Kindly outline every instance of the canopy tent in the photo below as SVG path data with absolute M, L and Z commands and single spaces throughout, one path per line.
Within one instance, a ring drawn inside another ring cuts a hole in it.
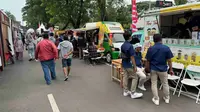
M 37 33 L 41 34 L 41 29 L 43 29 L 43 31 L 47 31 L 47 30 L 43 24 L 43 22 L 37 30 Z

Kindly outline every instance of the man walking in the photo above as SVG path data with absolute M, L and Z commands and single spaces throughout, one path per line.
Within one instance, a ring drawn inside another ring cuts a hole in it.
M 78 35 L 78 41 L 79 55 L 79 59 L 83 59 L 83 50 L 86 46 L 85 37 L 84 32 L 80 32 L 76 35 Z
M 62 42 L 58 45 L 58 49 L 61 54 L 62 59 L 62 63 L 63 71 L 65 76 L 65 80 L 63 81 L 67 81 L 68 79 L 68 77 L 70 73 L 71 62 L 72 60 L 73 46 L 71 42 L 69 41 L 68 40 L 68 36 L 64 36 L 64 41 Z
M 55 61 L 58 57 L 58 54 L 57 49 L 54 43 L 53 43 L 49 40 L 49 36 L 48 33 L 44 33 L 43 35 L 43 39 L 42 41 L 38 43 L 36 50 L 36 53 L 35 58 L 40 60 L 42 68 L 44 73 L 44 77 L 48 86 L 49 85 L 51 84 L 51 79 L 54 80 L 56 79 L 55 65 Z M 50 78 L 49 70 L 50 70 L 51 76 Z
M 168 70 L 167 62 L 168 62 L 170 74 L 173 75 L 172 64 L 171 58 L 173 58 L 173 55 L 169 47 L 162 44 L 162 38 L 160 34 L 155 34 L 153 37 L 153 38 L 155 45 L 149 48 L 147 53 L 146 56 L 147 62 L 146 66 L 147 70 L 145 71 L 150 71 L 151 73 L 151 78 L 152 88 L 153 96 L 152 101 L 157 105 L 159 105 L 159 99 L 157 87 L 157 78 L 159 77 L 163 86 L 164 97 L 163 98 L 165 102 L 165 103 L 169 103 L 170 98 L 169 94 L 168 76 L 167 70 Z
M 123 95 L 126 96 L 131 95 L 131 99 L 132 97 L 133 99 L 142 97 L 144 95 L 141 93 L 137 93 L 136 91 L 138 79 L 138 77 L 136 73 L 137 71 L 137 69 L 134 56 L 135 56 L 135 52 L 132 45 L 131 46 L 130 42 L 132 39 L 131 35 L 127 32 L 124 35 L 125 40 L 126 40 L 121 47 L 121 49 L 122 55 L 121 53 L 122 59 L 122 66 L 124 70 L 123 83 L 124 88 L 124 92 Z M 130 82 L 129 79 L 130 77 L 132 80 L 131 87 L 129 90 L 128 86 Z

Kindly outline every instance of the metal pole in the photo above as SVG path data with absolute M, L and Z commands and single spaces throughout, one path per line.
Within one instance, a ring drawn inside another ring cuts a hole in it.
M 151 9 L 151 0 L 149 2 L 149 12 Z

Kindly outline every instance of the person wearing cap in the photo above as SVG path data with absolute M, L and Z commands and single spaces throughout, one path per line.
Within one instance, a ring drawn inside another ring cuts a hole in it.
M 164 95 L 163 100 L 164 98 L 165 103 L 169 103 L 170 97 L 169 87 L 168 80 L 168 75 L 167 70 L 168 72 L 168 67 L 169 65 L 169 72 L 172 76 L 173 74 L 172 66 L 172 62 L 171 58 L 173 58 L 173 55 L 169 47 L 165 45 L 162 44 L 162 37 L 160 34 L 156 34 L 153 36 L 153 40 L 155 44 L 155 45 L 150 47 L 147 52 L 146 57 L 147 61 L 145 69 L 147 70 L 144 70 L 148 73 L 149 71 L 151 74 L 151 85 L 153 96 L 152 100 L 154 104 L 159 105 L 159 100 L 157 84 L 158 78 L 160 79 L 163 86 L 163 91 Z M 168 66 L 167 65 L 168 63 Z
M 144 86 L 145 81 L 146 83 L 147 77 L 144 72 L 144 69 L 142 63 L 142 55 L 141 51 L 142 49 L 142 45 L 140 43 L 136 43 L 138 44 L 135 44 L 135 57 L 134 55 L 135 58 L 137 69 L 136 75 L 137 74 L 139 78 L 139 81 L 138 88 L 144 91 L 146 91 L 146 88 Z
M 132 39 L 132 37 L 130 33 L 126 32 L 124 34 L 125 41 L 126 40 L 121 47 L 121 52 L 122 64 L 123 70 L 124 68 L 123 84 L 124 89 L 123 94 L 124 96 L 128 96 L 130 95 L 133 99 L 142 97 L 144 95 L 141 93 L 137 93 L 136 91 L 138 79 L 138 77 L 136 73 L 137 71 L 137 67 L 136 65 L 134 55 L 135 57 L 135 51 L 131 43 L 130 43 Z M 129 83 L 131 86 L 131 88 L 128 87 Z M 133 79 L 130 82 L 129 78 Z

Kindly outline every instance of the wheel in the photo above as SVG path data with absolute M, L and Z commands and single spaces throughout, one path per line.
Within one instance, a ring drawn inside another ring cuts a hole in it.
M 106 61 L 109 63 L 111 63 L 112 59 L 112 57 L 110 53 L 107 53 L 106 56 Z

